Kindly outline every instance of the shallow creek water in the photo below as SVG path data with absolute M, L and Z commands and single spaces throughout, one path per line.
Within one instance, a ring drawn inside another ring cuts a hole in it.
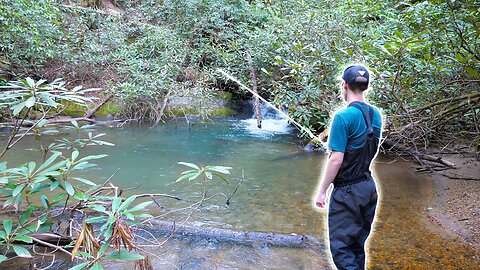
M 114 143 L 115 147 L 99 146 L 85 149 L 80 155 L 105 153 L 110 156 L 96 162 L 99 166 L 89 170 L 84 177 L 100 184 L 119 168 L 119 172 L 111 179 L 114 184 L 123 188 L 137 187 L 132 193 L 167 193 L 193 201 L 201 196 L 203 186 L 197 181 L 174 183 L 181 171 L 189 169 L 176 163 L 182 161 L 205 165 L 220 165 L 233 167 L 229 186 L 217 178 L 208 182 L 208 195 L 220 192 L 230 195 L 241 180 L 242 169 L 245 173 L 245 177 L 229 206 L 225 206 L 225 199 L 218 197 L 208 202 L 188 221 L 203 225 L 247 231 L 260 231 L 307 234 L 324 240 L 327 234 L 325 223 L 326 212 L 315 210 L 311 202 L 326 156 L 320 152 L 307 152 L 299 148 L 295 136 L 284 132 L 252 132 L 246 127 L 246 123 L 236 120 L 197 124 L 190 128 L 182 123 L 172 123 L 154 128 L 133 126 L 121 128 L 97 127 L 90 131 L 97 133 L 106 133 L 104 140 Z M 480 269 L 479 253 L 448 236 L 426 219 L 432 189 L 430 180 L 423 175 L 414 173 L 410 162 L 400 161 L 391 162 L 391 158 L 379 156 L 373 166 L 381 197 L 373 234 L 369 243 L 370 261 L 368 265 L 370 269 Z M 244 246 L 199 239 L 170 239 L 162 248 L 147 248 L 163 259 L 151 257 L 156 269 L 241 269 L 332 269 L 326 247 L 321 253 L 305 249 L 279 248 L 263 246 Z M 12 164 L 35 157 L 41 157 L 39 153 L 19 149 L 30 148 L 37 143 L 29 137 L 8 154 L 7 159 Z M 151 205 L 148 212 L 157 215 L 188 204 L 167 199 L 158 199 L 164 208 Z M 133 264 L 114 261 L 104 265 L 108 269 L 131 269 Z M 60 137 L 76 138 L 70 131 L 50 137 L 48 141 Z M 181 220 L 182 215 L 170 216 L 166 220 Z

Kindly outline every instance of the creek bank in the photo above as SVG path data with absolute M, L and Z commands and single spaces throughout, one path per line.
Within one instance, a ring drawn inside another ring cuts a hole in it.
M 207 102 L 202 103 L 191 97 L 173 97 L 168 99 L 164 114 L 168 118 L 195 116 L 199 117 L 203 115 L 214 117 L 229 117 L 237 114 L 237 108 L 231 100 L 231 96 L 230 93 L 220 92 L 215 97 L 211 97 Z M 110 120 L 119 118 L 123 118 L 126 113 L 126 105 L 122 102 L 114 98 L 101 104 L 94 115 L 103 118 L 107 118 Z M 88 110 L 92 109 L 94 105 L 88 107 L 84 107 L 73 104 L 65 103 L 66 108 L 62 113 L 63 116 L 78 117 L 83 116 Z
M 431 175 L 432 181 L 433 192 L 430 199 L 430 205 L 428 213 L 428 219 L 446 230 L 449 235 L 457 241 L 461 241 L 476 248 L 480 252 L 480 207 L 478 203 L 480 200 L 480 180 L 451 179 L 450 177 L 458 178 L 475 179 L 480 177 L 480 161 L 475 156 L 471 156 L 458 154 L 451 154 L 448 158 L 457 165 L 457 168 L 439 172 L 435 172 Z

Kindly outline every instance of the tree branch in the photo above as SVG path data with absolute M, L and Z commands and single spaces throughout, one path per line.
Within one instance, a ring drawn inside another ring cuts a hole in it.
M 409 111 L 412 113 L 416 113 L 429 108 L 446 103 L 451 102 L 458 101 L 466 99 L 471 99 L 480 97 L 480 93 L 472 93 L 461 96 L 448 98 L 441 100 L 436 101 L 425 105 L 419 108 L 417 108 Z

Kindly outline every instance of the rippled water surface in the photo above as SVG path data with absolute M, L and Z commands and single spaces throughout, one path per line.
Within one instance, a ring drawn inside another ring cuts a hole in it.
M 221 192 L 229 196 L 242 180 L 237 192 L 227 207 L 223 198 L 217 197 L 206 204 L 190 221 L 208 225 L 247 231 L 269 231 L 287 233 L 308 234 L 325 240 L 325 212 L 319 212 L 312 208 L 311 200 L 326 157 L 322 152 L 306 152 L 298 147 L 295 135 L 283 132 L 252 132 L 250 123 L 235 120 L 213 123 L 196 124 L 190 128 L 181 122 L 168 124 L 155 128 L 132 126 L 121 128 L 97 127 L 90 131 L 97 133 L 106 133 L 104 140 L 114 143 L 115 147 L 88 147 L 81 155 L 104 153 L 110 156 L 98 161 L 98 167 L 89 170 L 85 177 L 98 183 L 103 182 L 120 167 L 118 173 L 111 179 L 114 184 L 123 188 L 136 187 L 134 193 L 166 193 L 175 195 L 191 201 L 198 199 L 202 191 L 202 184 L 197 181 L 174 183 L 180 172 L 188 168 L 176 164 L 180 161 L 190 162 L 202 165 L 220 165 L 233 167 L 229 186 L 216 178 L 208 182 L 208 195 Z M 413 173 L 410 162 L 392 162 L 388 157 L 378 157 L 374 170 L 380 190 L 381 198 L 375 230 L 370 242 L 371 259 L 369 265 L 371 269 L 480 269 L 478 253 L 455 240 L 444 237 L 441 231 L 432 229 L 425 216 L 429 203 L 427 199 L 431 193 L 430 180 L 422 175 Z M 151 258 L 159 269 L 259 269 L 330 269 L 329 258 L 326 250 L 320 253 L 304 249 L 277 248 L 261 246 L 242 246 L 197 239 L 172 239 L 164 247 L 147 249 L 163 258 Z M 31 147 L 35 143 L 31 138 L 24 141 L 16 150 L 9 153 L 7 159 L 14 164 L 40 155 L 36 152 L 17 149 Z M 150 213 L 159 214 L 187 204 L 166 199 L 158 199 L 163 208 L 153 205 L 149 209 Z M 115 269 L 130 268 L 128 264 L 113 262 L 107 268 Z M 75 138 L 73 133 L 64 133 L 49 139 L 64 137 Z M 169 220 L 179 219 L 183 216 L 168 216 Z M 246 178 L 241 180 L 242 170 Z

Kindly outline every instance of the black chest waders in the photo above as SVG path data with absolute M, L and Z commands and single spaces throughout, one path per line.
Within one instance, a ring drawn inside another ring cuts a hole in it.
M 337 268 L 342 270 L 345 269 L 352 270 L 365 269 L 365 243 L 370 233 L 377 203 L 377 194 L 375 184 L 371 176 L 370 165 L 377 152 L 379 139 L 374 136 L 375 132 L 381 133 L 372 127 L 373 111 L 374 110 L 371 106 L 367 114 L 368 105 L 360 102 L 352 102 L 349 106 L 354 107 L 361 111 L 367 127 L 363 134 L 357 138 L 348 141 L 342 165 L 333 183 L 334 187 L 330 199 L 329 205 L 328 220 L 330 247 L 333 260 Z M 359 144 L 357 143 L 364 142 L 360 148 L 351 148 L 352 144 Z

